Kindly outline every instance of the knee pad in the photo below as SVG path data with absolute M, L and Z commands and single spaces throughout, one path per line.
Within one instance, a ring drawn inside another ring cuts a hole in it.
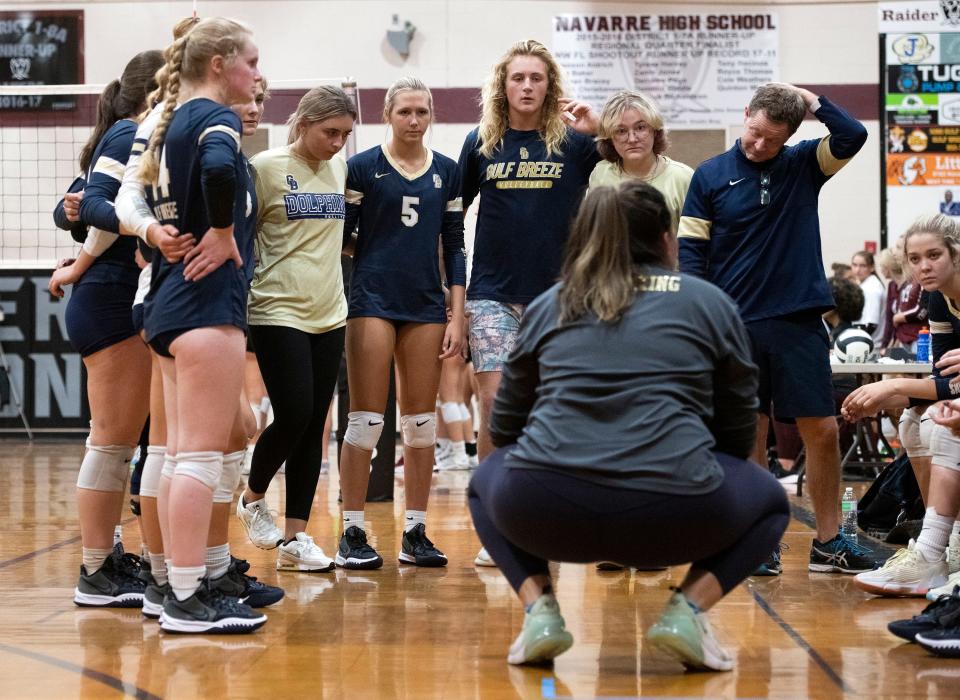
M 223 467 L 224 456 L 222 452 L 206 451 L 199 452 L 179 452 L 176 458 L 175 476 L 188 476 L 198 481 L 211 490 L 215 490 L 219 482 Z
M 401 430 L 404 444 L 413 448 L 420 448 L 433 447 L 436 441 L 436 413 L 421 413 L 401 416 Z
M 130 472 L 129 465 L 134 452 L 134 447 L 118 445 L 103 446 L 91 445 L 88 440 L 87 447 L 78 475 L 77 486 L 84 489 L 108 492 L 124 492 Z
M 365 450 L 373 450 L 377 443 L 383 430 L 383 414 L 364 411 L 358 411 L 348 413 L 348 424 L 343 440 L 356 447 Z
M 460 416 L 460 421 L 470 421 L 472 417 L 470 411 L 465 403 L 459 403 L 458 405 Z
M 444 421 L 448 424 L 461 421 L 462 419 L 460 411 L 459 404 L 455 402 L 443 402 L 440 407 L 440 411 Z
M 934 423 L 923 407 L 914 407 L 904 411 L 901 415 L 899 426 L 899 439 L 909 457 L 930 457 L 930 434 Z
M 960 472 L 960 438 L 953 434 L 949 428 L 935 424 L 931 430 L 930 449 L 932 460 L 932 465 Z
M 165 448 L 162 446 L 148 446 L 147 451 L 147 456 L 144 462 L 144 468 L 141 476 L 140 495 L 144 497 L 150 497 L 155 498 L 158 496 L 160 480 L 164 465 Z
M 242 467 L 246 454 L 246 450 L 225 454 L 223 460 L 223 466 L 220 479 L 213 495 L 213 503 L 232 503 L 233 497 L 240 480 Z

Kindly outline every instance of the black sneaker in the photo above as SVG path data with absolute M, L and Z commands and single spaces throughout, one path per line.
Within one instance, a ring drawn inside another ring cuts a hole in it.
M 949 595 L 942 595 L 935 601 L 926 606 L 922 612 L 908 619 L 894 621 L 888 624 L 888 630 L 894 635 L 913 643 L 918 634 L 925 634 L 942 629 L 940 620 L 946 616 L 960 611 L 960 587 L 954 587 L 953 593 Z
M 624 565 L 611 561 L 601 561 L 596 563 L 596 569 L 599 571 L 621 571 L 625 569 Z
M 110 557 L 114 559 L 117 569 L 127 575 L 141 577 L 145 567 L 149 571 L 149 562 L 145 562 L 142 558 L 135 554 L 125 552 L 122 542 L 117 542 L 114 546 Z
M 777 576 L 782 573 L 781 552 L 781 548 L 785 545 L 778 544 L 767 559 L 762 563 L 758 567 L 752 574 L 754 576 Z
M 335 560 L 337 566 L 350 569 L 376 569 L 382 566 L 383 560 L 367 542 L 366 533 L 360 528 L 356 526 L 350 526 L 341 537 Z
M 129 561 L 122 558 L 127 555 L 118 556 L 116 551 L 104 560 L 103 566 L 92 574 L 87 574 L 86 568 L 82 565 L 79 579 L 75 591 L 74 601 L 78 606 L 93 607 L 105 607 L 138 608 L 142 606 L 146 584 L 139 576 L 139 569 L 134 571 Z
M 824 543 L 814 538 L 811 547 L 808 569 L 813 572 L 855 574 L 866 571 L 872 571 L 880 562 L 876 561 L 872 555 L 872 551 L 858 544 L 838 533 L 835 537 Z
M 249 562 L 231 556 L 231 562 L 225 575 L 217 579 L 211 581 L 211 585 L 224 595 L 236 597 L 241 602 L 253 608 L 261 608 L 274 604 L 284 597 L 283 589 L 260 582 L 254 577 L 246 574 L 250 567 Z
M 956 586 L 945 609 L 937 617 L 938 627 L 929 631 L 919 632 L 914 636 L 914 641 L 930 652 L 938 656 L 952 658 L 960 658 L 960 600 Z
M 150 579 L 146 586 L 143 601 L 142 614 L 146 617 L 152 619 L 158 619 L 162 614 L 165 597 L 172 594 L 169 583 L 159 585 L 151 574 Z
M 231 634 L 252 632 L 262 626 L 267 620 L 267 616 L 254 612 L 249 606 L 239 602 L 237 598 L 225 595 L 211 585 L 208 579 L 204 578 L 196 592 L 186 600 L 180 601 L 172 593 L 165 598 L 159 626 L 165 631 L 183 633 L 208 633 Z
M 409 563 L 425 567 L 437 567 L 446 566 L 448 562 L 447 557 L 434 546 L 425 533 L 425 527 L 424 523 L 419 523 L 410 530 L 404 533 L 402 537 L 402 546 L 398 557 L 401 562 Z

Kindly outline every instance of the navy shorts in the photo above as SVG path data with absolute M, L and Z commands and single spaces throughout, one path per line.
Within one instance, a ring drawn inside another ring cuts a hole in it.
M 132 306 L 132 322 L 135 329 L 138 333 L 144 329 L 144 314 L 143 303 Z
M 794 418 L 835 416 L 831 368 L 829 361 L 829 338 L 819 311 L 805 311 L 786 316 L 745 323 L 752 347 L 753 360 L 759 369 L 759 403 L 761 412 L 769 416 L 771 409 L 778 421 L 793 422 Z
M 138 334 L 134 326 L 131 311 L 131 307 L 137 286 L 115 282 L 93 282 L 83 283 L 82 281 L 73 287 L 66 311 L 66 325 L 68 337 L 73 348 L 84 357 Z

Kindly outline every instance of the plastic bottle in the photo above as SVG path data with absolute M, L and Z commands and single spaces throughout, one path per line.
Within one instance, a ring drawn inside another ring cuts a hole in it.
M 846 487 L 841 503 L 841 532 L 844 537 L 856 543 L 858 542 L 858 501 L 853 491 L 852 487 Z
M 919 363 L 925 363 L 930 362 L 930 333 L 928 328 L 924 327 L 919 332 L 916 348 L 916 361 Z

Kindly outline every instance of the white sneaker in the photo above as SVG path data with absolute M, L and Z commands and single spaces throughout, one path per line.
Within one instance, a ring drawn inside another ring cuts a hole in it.
M 481 548 L 474 561 L 475 566 L 488 567 L 497 567 L 496 563 L 494 562 L 485 548 Z
M 305 533 L 301 532 L 296 534 L 295 539 L 279 546 L 279 552 L 276 566 L 277 570 L 290 570 L 308 572 L 326 572 L 334 570 L 335 566 L 333 559 L 327 557 L 321 548 L 315 544 L 313 538 Z
M 948 566 L 948 570 L 951 575 L 960 571 L 960 535 L 954 534 L 950 534 L 949 543 L 946 552 L 946 559 Z
M 460 460 L 458 455 L 452 451 L 447 451 L 445 454 L 435 461 L 434 471 L 438 472 L 445 471 L 452 471 L 469 469 L 469 464 L 464 453 L 463 460 Z
M 259 548 L 268 550 L 276 548 L 283 540 L 283 534 L 275 524 L 272 513 L 268 510 L 265 499 L 252 502 L 244 506 L 242 493 L 237 502 L 236 515 L 244 527 L 251 542 Z
M 933 601 L 937 600 L 940 596 L 952 594 L 954 587 L 960 585 L 960 572 L 956 572 L 949 575 L 945 584 L 936 588 L 932 588 L 927 592 L 926 597 L 928 600 Z
M 479 464 L 479 460 L 478 455 L 474 454 L 475 455 L 468 455 L 468 465 L 470 469 L 475 469 Z
M 944 554 L 936 562 L 928 562 L 916 548 L 916 541 L 910 540 L 908 548 L 898 550 L 880 569 L 862 572 L 854 577 L 855 585 L 865 591 L 883 596 L 924 596 L 930 589 L 943 585 L 947 579 L 947 564 Z
M 560 612 L 559 606 L 553 594 L 544 594 L 539 597 L 528 612 L 524 616 L 523 628 L 511 646 L 507 657 L 508 663 L 515 665 L 526 664 L 538 664 L 551 660 L 571 647 L 573 642 L 573 637 L 565 628 L 565 622 Z

